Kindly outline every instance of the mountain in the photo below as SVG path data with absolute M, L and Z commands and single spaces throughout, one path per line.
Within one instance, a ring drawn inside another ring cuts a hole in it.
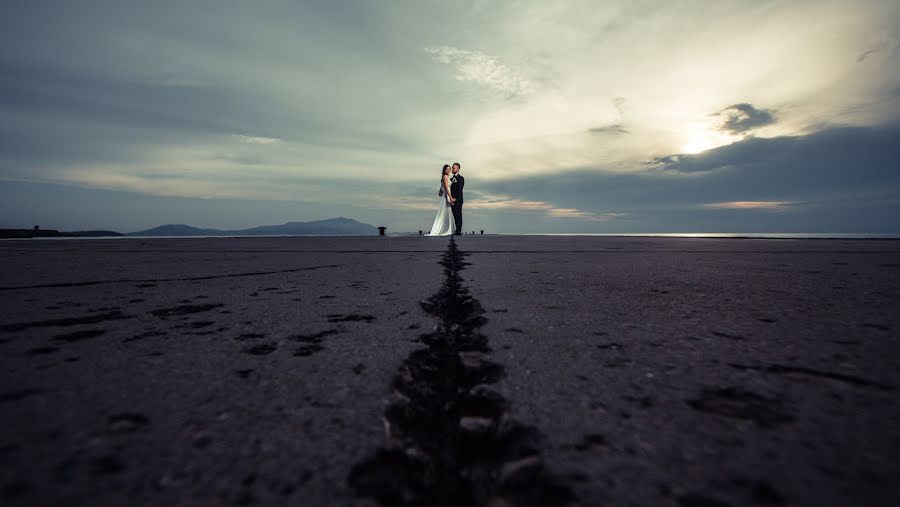
M 352 219 L 341 217 L 331 219 L 309 222 L 289 222 L 280 225 L 262 226 L 230 232 L 234 234 L 249 235 L 271 235 L 275 234 L 296 235 L 364 235 L 377 234 L 377 228 L 371 225 L 362 223 Z
M 198 228 L 184 224 L 168 224 L 142 231 L 129 233 L 125 235 L 132 236 L 198 236 L 221 235 L 228 234 L 224 231 L 215 229 L 204 229 Z
M 233 230 L 203 229 L 183 224 L 169 224 L 137 232 L 127 233 L 128 236 L 212 236 L 231 235 L 247 236 L 270 235 L 373 235 L 378 233 L 377 228 L 369 224 L 365 224 L 345 217 L 339 217 L 331 219 L 307 222 L 289 222 L 279 225 L 259 226 L 247 229 Z

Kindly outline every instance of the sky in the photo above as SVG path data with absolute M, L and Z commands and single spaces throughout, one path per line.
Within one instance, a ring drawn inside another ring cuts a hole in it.
M 429 228 L 437 209 L 441 165 L 459 161 L 465 178 L 464 228 L 508 233 L 713 232 L 900 232 L 900 3 L 893 0 L 687 1 L 500 0 L 184 1 L 9 0 L 0 19 L 0 226 L 69 230 L 102 229 L 130 232 L 169 223 L 228 229 L 344 216 L 399 232 Z

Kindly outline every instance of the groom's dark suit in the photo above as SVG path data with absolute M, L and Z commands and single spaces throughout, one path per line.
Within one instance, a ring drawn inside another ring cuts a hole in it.
M 461 234 L 463 221 L 462 216 L 462 209 L 464 200 L 463 189 L 465 182 L 464 177 L 458 173 L 451 178 L 450 194 L 455 198 L 455 202 L 452 206 L 452 212 L 455 223 L 455 234 Z

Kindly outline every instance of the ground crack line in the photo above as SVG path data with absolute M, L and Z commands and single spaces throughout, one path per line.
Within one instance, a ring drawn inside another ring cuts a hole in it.
M 388 445 L 377 450 L 374 456 L 355 465 L 347 480 L 358 496 L 373 497 L 387 506 L 463 506 L 508 505 L 543 506 L 564 505 L 573 500 L 573 494 L 544 469 L 538 450 L 544 438 L 537 429 L 514 421 L 509 415 L 507 400 L 487 386 L 504 377 L 503 366 L 487 359 L 491 351 L 486 337 L 477 331 L 486 321 L 483 308 L 463 284 L 459 272 L 465 268 L 464 256 L 452 238 L 442 261 L 446 281 L 438 292 L 421 303 L 424 310 L 439 319 L 438 329 L 420 337 L 427 348 L 414 351 L 402 364 L 392 383 L 395 399 L 383 414 Z
M 189 281 L 236 277 L 255 276 L 303 271 L 340 267 L 342 265 L 326 265 L 301 268 L 295 268 L 271 271 L 239 273 L 193 277 L 158 279 L 128 279 L 108 280 L 77 282 L 67 282 L 26 286 L 12 286 L 0 287 L 0 291 L 8 290 L 27 289 L 59 287 L 73 287 L 103 284 L 126 283 L 167 282 L 178 281 Z

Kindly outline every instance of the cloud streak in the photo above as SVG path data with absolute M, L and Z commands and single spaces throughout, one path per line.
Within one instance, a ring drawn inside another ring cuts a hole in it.
M 243 143 L 250 144 L 263 144 L 261 145 L 276 144 L 281 142 L 281 139 L 275 138 L 258 136 L 254 136 L 238 135 L 238 139 Z
M 543 212 L 546 217 L 551 218 L 577 219 L 581 220 L 604 221 L 614 219 L 625 215 L 620 213 L 604 213 L 600 214 L 572 208 L 557 207 L 548 202 L 539 200 L 527 200 L 517 199 L 509 195 L 495 194 L 489 195 L 479 192 L 476 198 L 466 202 L 466 209 L 487 210 L 510 210 L 534 212 Z
M 783 201 L 733 201 L 729 202 L 710 203 L 704 204 L 705 207 L 717 209 L 724 209 L 747 210 L 755 209 L 770 210 L 784 210 L 797 203 Z
M 454 69 L 453 76 L 457 81 L 470 82 L 484 86 L 508 98 L 518 98 L 526 96 L 532 93 L 535 87 L 532 83 L 522 77 L 509 67 L 501 63 L 500 59 L 478 51 L 465 50 L 449 46 L 425 47 L 425 52 L 430 54 L 438 62 L 449 65 Z

